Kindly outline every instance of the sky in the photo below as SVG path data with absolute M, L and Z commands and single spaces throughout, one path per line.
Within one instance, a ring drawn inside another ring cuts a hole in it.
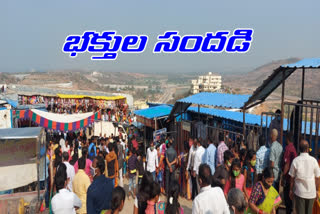
M 320 43 L 320 1 L 283 0 L 279 1 L 272 0 L 264 1 L 249 0 L 245 1 L 183 0 L 160 1 L 150 0 L 98 0 L 83 1 L 79 0 L 65 0 L 45 1 L 41 0 L 25 1 L 1 0 L 0 5 L 0 36 L 1 40 L 0 57 L 0 72 L 25 72 L 34 69 L 39 71 L 62 70 L 60 69 L 111 71 L 146 72 L 210 72 L 221 73 L 250 71 L 257 67 L 274 60 L 296 57 L 302 58 L 319 57 Z M 203 35 L 207 32 L 215 32 L 219 30 L 232 30 L 239 28 L 254 28 L 253 40 L 249 52 L 242 54 L 237 53 L 183 54 L 179 53 L 169 54 L 153 54 L 152 49 L 157 40 L 157 36 L 168 30 L 178 30 L 180 35 L 191 34 L 199 34 Z M 114 30 L 120 35 L 143 34 L 150 36 L 147 47 L 143 53 L 137 54 L 128 54 L 120 53 L 115 61 L 90 61 L 91 54 L 80 54 L 75 58 L 70 58 L 68 54 L 62 52 L 62 47 L 67 36 L 71 34 L 81 34 L 87 30 L 95 30 L 99 32 Z

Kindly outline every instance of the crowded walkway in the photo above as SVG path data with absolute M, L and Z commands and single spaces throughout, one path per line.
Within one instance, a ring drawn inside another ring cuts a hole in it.
M 47 156 L 50 161 L 49 170 L 48 197 L 45 198 L 47 209 L 55 213 L 116 213 L 121 211 L 125 213 L 167 213 L 171 214 L 184 213 L 202 214 L 213 213 L 284 213 L 314 213 L 319 213 L 320 179 L 320 170 L 318 161 L 313 157 L 309 155 L 310 149 L 308 141 L 300 139 L 298 152 L 293 143 L 293 136 L 290 132 L 285 136 L 286 142 L 284 149 L 278 141 L 278 130 L 273 128 L 270 132 L 271 143 L 268 147 L 265 136 L 261 135 L 249 145 L 241 138 L 235 142 L 229 141 L 224 132 L 217 132 L 216 138 L 204 140 L 200 138 L 189 137 L 189 141 L 184 143 L 184 151 L 178 153 L 174 139 L 169 137 L 158 142 L 150 142 L 145 153 L 138 148 L 134 135 L 129 140 L 118 137 L 93 137 L 86 141 L 80 136 L 66 142 L 61 134 L 61 141 L 49 142 L 47 150 Z

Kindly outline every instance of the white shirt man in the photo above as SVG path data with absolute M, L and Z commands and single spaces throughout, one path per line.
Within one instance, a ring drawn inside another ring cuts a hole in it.
M 195 153 L 194 162 L 194 166 L 193 171 L 197 172 L 196 173 L 197 176 L 199 173 L 199 167 L 202 162 L 204 151 L 205 153 L 205 148 L 202 146 L 198 146 L 198 147 Z
M 320 171 L 319 166 L 315 158 L 311 156 L 307 153 L 301 153 L 300 155 L 293 160 L 289 173 L 290 176 L 294 178 L 294 183 L 295 189 L 294 193 L 301 198 L 312 199 L 316 198 L 316 193 L 315 178 L 319 178 L 320 176 Z
M 205 164 L 200 165 L 198 181 L 201 187 L 200 192 L 193 201 L 192 210 L 192 214 L 228 214 L 230 213 L 228 205 L 226 201 L 226 199 L 222 190 L 220 187 L 216 187 L 212 188 L 211 185 L 211 171 L 209 165 Z
M 66 147 L 65 146 L 65 142 L 64 138 L 61 138 L 59 142 L 59 144 L 61 147 L 62 148 Z
M 199 168 L 200 164 L 201 165 L 203 158 L 204 152 L 205 154 L 205 149 L 202 145 L 198 144 L 198 146 L 197 150 L 195 154 L 194 161 L 194 166 L 193 171 L 194 171 L 196 175 L 197 187 L 199 193 L 200 190 L 200 186 L 198 182 Z
M 74 207 L 81 207 L 81 201 L 77 195 L 64 188 L 65 189 L 60 189 L 58 193 L 53 197 L 51 202 L 52 206 L 52 210 L 54 214 L 74 214 L 76 213 Z
M 153 142 L 150 147 L 149 149 L 148 147 L 147 154 L 147 158 L 146 156 L 147 162 L 147 171 L 153 173 L 155 173 L 156 169 L 158 166 L 158 160 L 157 151 L 154 147 Z
M 294 192 L 296 204 L 295 208 L 297 213 L 301 213 L 303 210 L 307 213 L 311 213 L 314 200 L 317 196 L 317 191 L 319 190 L 319 186 L 316 186 L 316 182 L 318 185 L 320 178 L 320 171 L 319 166 L 316 159 L 308 154 L 309 149 L 308 142 L 303 139 L 300 143 L 300 148 L 301 154 L 293 160 L 290 169 L 289 174 L 292 178 L 290 194 L 292 200 L 293 188 Z M 307 208 L 310 211 L 306 211 Z
M 68 162 L 69 157 L 68 153 L 64 152 L 63 155 L 63 162 L 66 166 L 67 177 L 68 179 L 69 180 L 66 188 L 70 191 L 73 191 L 72 186 L 73 179 L 75 175 L 75 170 L 73 166 Z
M 192 172 L 194 165 L 194 160 L 195 154 L 197 150 L 197 147 L 196 146 L 192 144 L 192 145 L 189 151 L 189 156 L 187 166 L 187 170 L 191 170 Z

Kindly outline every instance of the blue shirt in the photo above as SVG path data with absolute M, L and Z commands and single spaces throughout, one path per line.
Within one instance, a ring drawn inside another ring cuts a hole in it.
M 203 156 L 202 163 L 205 163 L 209 165 L 211 170 L 211 172 L 212 176 L 215 172 L 215 167 L 216 151 L 216 147 L 212 144 L 210 144 L 206 150 L 205 151 L 205 152 Z
M 270 149 L 265 146 L 261 146 L 263 147 L 260 147 L 256 154 L 256 170 L 257 174 L 261 174 L 266 167 L 268 167 L 269 163 L 269 161 Z
M 96 155 L 96 147 L 94 143 L 93 142 L 89 145 L 88 149 L 88 153 L 90 161 L 91 160 L 93 160 L 93 159 Z M 90 151 L 93 149 L 94 149 L 94 154 Z
M 107 210 L 111 209 L 111 202 L 113 186 L 113 182 L 112 179 L 106 178 L 104 174 L 103 174 L 94 179 L 94 180 L 87 190 L 87 213 L 90 214 L 99 214 L 103 210 Z

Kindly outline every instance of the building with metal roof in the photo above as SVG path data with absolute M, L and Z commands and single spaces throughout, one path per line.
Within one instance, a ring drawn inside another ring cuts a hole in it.
M 176 102 L 170 114 L 170 118 L 171 118 L 175 115 L 180 113 L 181 112 L 185 112 L 187 108 L 193 104 L 200 106 L 200 105 L 217 107 L 220 108 L 235 109 L 239 109 L 243 107 L 244 105 L 248 100 L 250 96 L 250 95 L 229 94 L 221 93 L 202 92 L 179 100 Z

